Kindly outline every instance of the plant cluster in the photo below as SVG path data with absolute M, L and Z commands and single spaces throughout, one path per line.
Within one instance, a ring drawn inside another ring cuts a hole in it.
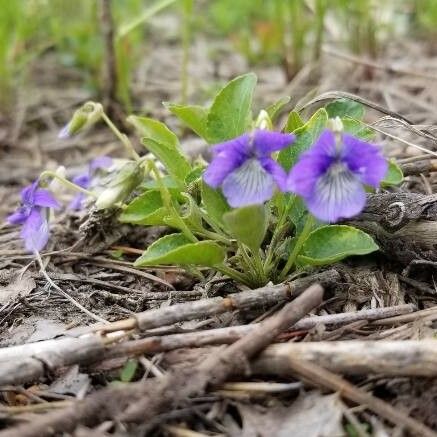
M 275 130 L 273 125 L 288 99 L 282 99 L 264 110 L 253 120 L 252 101 L 257 77 L 251 73 L 236 78 L 221 89 L 209 107 L 166 103 L 169 111 L 211 146 L 212 158 L 208 164 L 201 157 L 191 160 L 184 154 L 177 136 L 163 123 L 155 119 L 131 115 L 127 120 L 136 130 L 149 153 L 139 157 L 127 136 L 118 130 L 98 103 L 89 102 L 75 112 L 71 120 L 60 134 L 61 138 L 73 135 L 88 128 L 99 120 L 103 120 L 117 136 L 127 151 L 130 159 L 118 160 L 100 156 L 90 163 L 87 171 L 68 182 L 57 173 L 44 172 L 36 182 L 22 191 L 22 206 L 8 219 L 11 224 L 22 224 L 22 236 L 29 251 L 39 252 L 47 244 L 50 211 L 60 206 L 45 188 L 54 177 L 80 192 L 69 207 L 76 209 L 93 205 L 98 209 L 116 208 L 120 222 L 143 226 L 167 226 L 173 231 L 151 244 L 135 262 L 136 267 L 167 265 L 185 265 L 192 273 L 201 275 L 200 267 L 209 267 L 249 286 L 260 286 L 270 281 L 279 282 L 306 268 L 334 263 L 350 255 L 367 254 L 379 249 L 371 236 L 356 228 L 339 222 L 359 214 L 365 206 L 366 192 L 378 189 L 381 184 L 395 184 L 402 181 L 402 174 L 397 166 L 385 159 L 379 146 L 372 143 L 373 132 L 363 120 L 364 108 L 351 100 L 337 100 L 318 110 L 305 122 L 296 110 L 290 112 L 283 127 Z

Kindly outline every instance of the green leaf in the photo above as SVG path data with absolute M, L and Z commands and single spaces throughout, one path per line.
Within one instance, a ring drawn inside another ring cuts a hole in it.
M 355 120 L 347 117 L 342 119 L 343 126 L 345 132 L 349 133 L 361 139 L 366 141 L 370 141 L 374 139 L 375 135 L 375 131 L 368 127 L 364 125 L 359 120 Z
M 334 263 L 352 255 L 364 255 L 378 250 L 378 246 L 374 241 L 371 236 L 356 228 L 345 225 L 326 225 L 311 232 L 306 240 L 298 257 L 298 264 L 303 265 L 325 265 Z
M 202 180 L 201 193 L 203 204 L 208 215 L 217 225 L 223 226 L 223 215 L 229 211 L 230 211 L 230 207 L 227 202 L 220 190 L 211 187 Z
M 137 267 L 153 265 L 166 265 L 170 264 L 181 265 L 202 265 L 211 267 L 224 261 L 225 257 L 225 250 L 215 242 L 206 240 L 194 243 L 182 234 L 170 234 L 159 239 L 149 246 L 141 256 L 136 260 L 134 265 Z
M 155 190 L 150 190 L 142 194 L 133 200 L 126 208 L 119 217 L 120 222 L 145 225 L 165 225 L 164 217 L 169 214 L 162 201 L 160 192 Z
M 229 82 L 216 96 L 209 111 L 207 118 L 207 136 L 210 143 L 219 143 L 233 138 L 243 134 L 250 126 L 251 122 L 251 107 L 253 94 L 257 79 L 255 74 L 251 73 L 237 77 Z
M 385 186 L 395 185 L 399 185 L 403 182 L 404 176 L 402 171 L 400 167 L 392 160 L 389 160 L 388 170 L 381 184 Z
M 353 100 L 343 98 L 341 99 L 335 100 L 326 105 L 326 110 L 330 118 L 340 117 L 341 118 L 348 116 L 358 120 L 362 119 L 365 113 L 365 110 L 363 105 Z
M 208 141 L 207 132 L 207 121 L 208 109 L 200 106 L 194 105 L 181 105 L 169 103 L 164 103 L 167 109 L 177 117 L 187 126 L 192 130 L 198 135 Z
M 267 112 L 271 120 L 274 121 L 279 112 L 283 107 L 289 103 L 291 99 L 289 96 L 286 96 L 281 98 L 266 108 L 266 112 Z
M 307 123 L 294 131 L 296 138 L 295 142 L 291 146 L 281 150 L 278 156 L 278 161 L 285 169 L 287 172 L 296 163 L 300 154 L 309 149 L 327 125 L 328 115 L 324 108 L 319 108 L 314 114 Z
M 183 182 L 185 178 L 192 169 L 187 159 L 182 152 L 180 148 L 179 142 L 175 134 L 164 124 L 156 120 L 147 117 L 129 116 L 127 120 L 136 128 L 143 137 L 142 142 L 162 163 L 166 168 L 169 174 L 177 180 Z
M 285 127 L 284 127 L 283 131 L 288 133 L 289 132 L 293 132 L 304 125 L 304 123 L 302 119 L 297 111 L 291 111 L 288 116 Z
M 135 375 L 136 371 L 138 367 L 138 361 L 135 359 L 129 359 L 125 364 L 122 369 L 120 373 L 120 381 L 127 383 L 132 381 Z
M 200 179 L 204 172 L 204 166 L 195 166 L 186 177 L 185 179 L 185 183 L 187 186 L 192 183 L 197 181 Z
M 235 209 L 223 215 L 223 220 L 229 233 L 236 239 L 250 248 L 253 252 L 257 252 L 263 241 L 266 233 L 268 222 L 266 208 L 264 205 L 251 205 L 244 207 Z

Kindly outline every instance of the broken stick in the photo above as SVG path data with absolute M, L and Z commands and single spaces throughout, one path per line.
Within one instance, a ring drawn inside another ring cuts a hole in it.
M 322 302 L 323 290 L 320 285 L 312 285 L 275 315 L 261 323 L 257 329 L 220 352 L 209 357 L 197 366 L 187 366 L 170 373 L 157 380 L 148 380 L 144 382 L 133 383 L 121 388 L 110 387 L 99 391 L 63 410 L 49 413 L 43 416 L 34 418 L 32 423 L 22 425 L 0 432 L 0 437 L 45 437 L 61 432 L 70 433 L 80 424 L 87 426 L 94 426 L 108 419 L 114 419 L 126 422 L 140 422 L 147 423 L 164 409 L 186 401 L 189 396 L 202 393 L 210 387 L 215 387 L 225 381 L 228 375 L 238 369 L 243 373 L 247 368 L 248 359 L 267 346 L 282 331 L 299 320 Z

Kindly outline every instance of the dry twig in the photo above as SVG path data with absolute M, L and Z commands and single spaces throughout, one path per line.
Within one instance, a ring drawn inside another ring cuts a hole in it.
M 36 418 L 29 424 L 23 424 L 0 433 L 0 437 L 10 437 L 18 435 L 22 437 L 40 437 L 52 435 L 58 432 L 72 432 L 79 424 L 93 426 L 109 418 L 127 422 L 141 422 L 146 423 L 165 408 L 181 403 L 190 396 L 201 393 L 211 387 L 217 387 L 225 381 L 228 375 L 238 370 L 243 374 L 247 369 L 248 359 L 264 348 L 282 331 L 299 320 L 312 309 L 322 303 L 323 289 L 318 285 L 313 285 L 287 305 L 274 316 L 260 324 L 259 328 L 217 354 L 213 354 L 197 366 L 187 366 L 163 376 L 153 384 L 154 380 L 130 384 L 125 387 L 107 388 L 87 397 L 85 400 L 76 402 L 71 407 Z

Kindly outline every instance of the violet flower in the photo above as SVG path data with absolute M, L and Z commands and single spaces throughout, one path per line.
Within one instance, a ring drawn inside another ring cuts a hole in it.
M 87 172 L 76 176 L 72 179 L 72 182 L 84 189 L 88 189 L 90 186 L 94 175 L 97 170 L 107 168 L 111 166 L 113 161 L 110 157 L 106 156 L 102 156 L 94 159 L 89 163 Z M 82 209 L 84 201 L 86 197 L 86 193 L 78 193 L 72 200 L 69 205 L 69 208 L 73 210 L 78 210 Z
M 286 188 L 286 182 L 287 176 L 285 170 L 271 157 L 272 153 L 280 150 L 292 144 L 294 140 L 294 135 L 265 130 L 256 130 L 250 134 L 245 134 L 231 140 L 213 146 L 213 159 L 203 176 L 205 182 L 213 188 L 221 187 L 223 193 L 231 207 L 241 207 L 246 205 L 263 203 L 271 198 L 277 187 L 283 192 Z
M 40 251 L 44 248 L 48 241 L 49 235 L 48 212 L 48 208 L 58 209 L 60 205 L 49 191 L 38 187 L 39 180 L 21 190 L 21 205 L 16 212 L 7 217 L 8 223 L 14 225 L 22 225 L 20 236 L 24 241 L 26 250 L 30 252 Z
M 349 218 L 360 213 L 365 206 L 366 196 L 363 184 L 377 188 L 387 172 L 388 166 L 387 162 L 376 145 L 368 143 L 349 134 L 335 133 L 331 130 L 325 129 L 310 150 L 302 155 L 289 174 L 287 184 L 289 190 L 303 197 L 310 212 L 317 218 L 326 222 L 335 222 L 342 218 Z

